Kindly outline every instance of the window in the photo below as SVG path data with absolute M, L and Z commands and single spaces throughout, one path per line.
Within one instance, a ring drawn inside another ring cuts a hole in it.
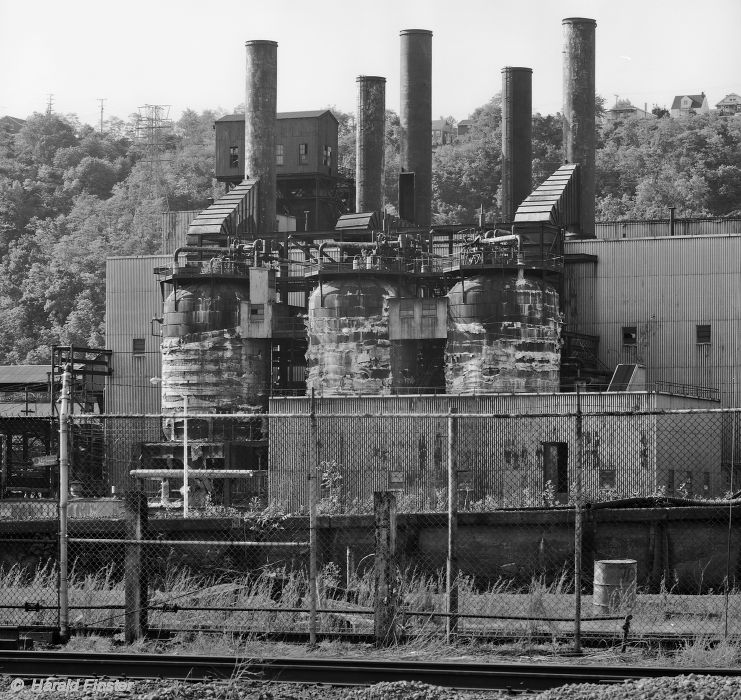
M 667 495 L 674 495 L 676 490 L 675 473 L 675 469 L 669 469 L 667 476 Z
M 265 317 L 265 304 L 251 304 L 250 311 L 250 321 L 263 321 Z
M 434 299 L 430 300 L 422 300 L 422 316 L 437 316 L 437 301 Z
M 568 444 L 564 442 L 545 442 L 543 445 L 543 465 L 544 483 L 551 482 L 557 494 L 566 494 L 568 491 Z
M 229 150 L 229 168 L 239 168 L 239 163 L 238 146 L 231 146 Z
M 306 164 L 308 161 L 308 144 L 302 142 L 299 146 L 299 164 Z
M 599 489 L 615 489 L 616 485 L 616 473 L 615 469 L 601 469 L 599 472 Z
M 323 165 L 326 166 L 331 167 L 332 163 L 332 147 L 325 144 L 324 149 Z
M 633 326 L 629 327 L 622 327 L 623 346 L 633 346 L 637 345 L 637 327 Z
M 414 317 L 414 300 L 410 299 L 400 299 L 400 310 L 399 312 L 400 318 L 407 318 Z
M 280 166 L 284 165 L 284 148 L 283 144 L 276 144 L 275 148 L 276 160 L 276 165 Z
M 696 325 L 696 344 L 711 344 L 711 325 Z
M 132 341 L 132 354 L 135 356 L 141 356 L 145 354 L 145 339 L 141 338 L 133 338 Z

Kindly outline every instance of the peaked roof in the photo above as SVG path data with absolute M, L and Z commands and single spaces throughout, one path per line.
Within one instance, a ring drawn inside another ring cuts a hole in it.
M 48 376 L 51 372 L 51 365 L 5 365 L 0 367 L 0 385 L 10 385 L 47 384 L 48 380 Z
M 723 98 L 720 102 L 718 102 L 716 106 L 719 106 L 727 104 L 737 104 L 741 103 L 741 96 L 735 93 L 730 93 Z
M 689 108 L 697 108 L 701 107 L 705 98 L 705 94 L 700 94 L 698 95 L 679 95 L 675 96 L 672 105 L 671 109 L 682 109 L 681 102 L 684 97 L 688 97 L 693 101 Z
M 337 121 L 337 119 L 330 109 L 324 109 L 320 110 L 313 110 L 286 112 L 278 112 L 276 115 L 277 119 L 313 118 L 322 116 L 328 113 Z M 244 113 L 236 113 L 234 114 L 226 115 L 216 120 L 218 122 L 244 121 L 245 119 Z

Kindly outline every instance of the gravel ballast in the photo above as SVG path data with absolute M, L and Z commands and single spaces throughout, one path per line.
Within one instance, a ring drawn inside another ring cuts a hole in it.
M 631 681 L 616 685 L 581 684 L 564 686 L 535 694 L 514 695 L 501 691 L 457 691 L 417 682 L 381 683 L 370 687 L 354 689 L 328 686 L 266 683 L 252 680 L 235 680 L 230 682 L 188 683 L 165 681 L 134 681 L 124 690 L 92 689 L 38 691 L 27 686 L 23 689 L 11 689 L 11 678 L 0 676 L 0 700 L 56 700 L 75 698 L 90 700 L 136 699 L 147 700 L 402 700 L 504 700 L 508 698 L 525 698 L 532 700 L 714 700 L 741 699 L 741 678 L 717 676 L 688 675 Z

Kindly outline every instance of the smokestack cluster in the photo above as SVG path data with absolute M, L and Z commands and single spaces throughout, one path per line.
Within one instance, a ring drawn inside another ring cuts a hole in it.
M 578 163 L 580 167 L 580 188 L 581 192 L 580 211 L 581 231 L 575 232 L 583 237 L 594 237 L 595 207 L 595 151 L 596 147 L 595 126 L 595 40 L 596 20 L 587 18 L 567 18 L 562 21 L 564 36 L 563 61 L 563 139 L 564 159 L 570 163 Z
M 401 144 L 400 163 L 402 172 L 414 172 L 414 222 L 419 226 L 429 227 L 431 220 L 432 180 L 432 117 L 431 94 L 432 64 L 432 31 L 417 29 L 408 29 L 400 31 L 401 43 L 401 69 L 400 73 L 401 93 L 400 118 L 401 128 Z
M 502 71 L 502 215 L 505 222 L 512 222 L 518 207 L 531 192 L 532 188 L 532 69 L 524 67 L 504 67 Z
M 277 88 L 277 42 L 265 40 L 246 41 L 245 143 L 245 179 L 259 179 L 257 213 L 257 230 L 266 233 L 274 231 L 276 226 L 276 158 L 275 154 L 276 136 Z
M 383 183 L 385 159 L 385 78 L 376 76 L 358 76 L 356 80 L 358 88 L 356 130 L 356 212 L 382 211 L 384 202 Z

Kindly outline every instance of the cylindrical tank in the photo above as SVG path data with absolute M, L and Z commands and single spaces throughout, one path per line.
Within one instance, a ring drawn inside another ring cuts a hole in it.
M 446 363 L 445 373 L 447 393 L 456 394 L 527 392 L 551 393 L 559 391 L 560 361 L 560 321 L 558 292 L 554 286 L 543 281 L 514 275 L 475 276 L 457 283 L 449 292 L 448 336 L 445 353 Z
M 273 232 L 276 227 L 276 128 L 277 86 L 277 42 L 261 40 L 246 41 L 245 141 L 245 179 L 259 178 L 257 214 L 258 218 L 257 225 L 260 232 Z
M 432 63 L 432 31 L 417 29 L 408 29 L 400 31 L 401 43 L 401 68 L 400 72 L 401 94 L 400 117 L 401 134 L 400 165 L 403 172 L 413 172 L 415 188 L 415 223 L 419 226 L 429 227 L 431 220 L 432 182 L 432 118 L 431 95 Z
M 242 338 L 239 332 L 240 303 L 248 298 L 247 286 L 237 283 L 221 282 L 216 285 L 204 281 L 191 283 L 170 293 L 164 302 L 163 333 L 161 347 L 162 413 L 182 415 L 185 396 L 188 396 L 188 413 L 214 413 L 257 412 L 265 408 L 269 386 L 271 357 L 267 340 Z M 189 436 L 194 439 L 215 439 L 240 436 L 240 430 L 249 431 L 247 426 L 238 427 L 235 423 L 191 419 L 189 423 Z M 168 439 L 179 439 L 182 433 L 182 420 L 165 418 L 165 431 Z
M 356 212 L 382 211 L 384 202 L 383 193 L 383 184 L 385 153 L 385 78 L 374 76 L 357 76 L 358 94 L 356 129 Z
M 532 191 L 532 68 L 509 66 L 502 69 L 502 213 L 504 221 L 512 222 L 517 208 Z
M 563 64 L 563 147 L 564 159 L 569 163 L 578 163 L 580 167 L 580 230 L 571 232 L 586 237 L 594 237 L 595 205 L 595 150 L 596 146 L 595 123 L 595 44 L 596 22 L 593 18 L 567 18 L 562 21 L 564 33 Z
M 416 380 L 416 343 L 389 342 L 388 298 L 401 296 L 399 286 L 381 278 L 363 275 L 324 282 L 312 292 L 309 300 L 307 322 L 308 345 L 307 354 L 307 394 L 313 390 L 326 396 L 352 394 L 367 394 L 382 395 L 394 393 L 394 389 L 412 385 Z

